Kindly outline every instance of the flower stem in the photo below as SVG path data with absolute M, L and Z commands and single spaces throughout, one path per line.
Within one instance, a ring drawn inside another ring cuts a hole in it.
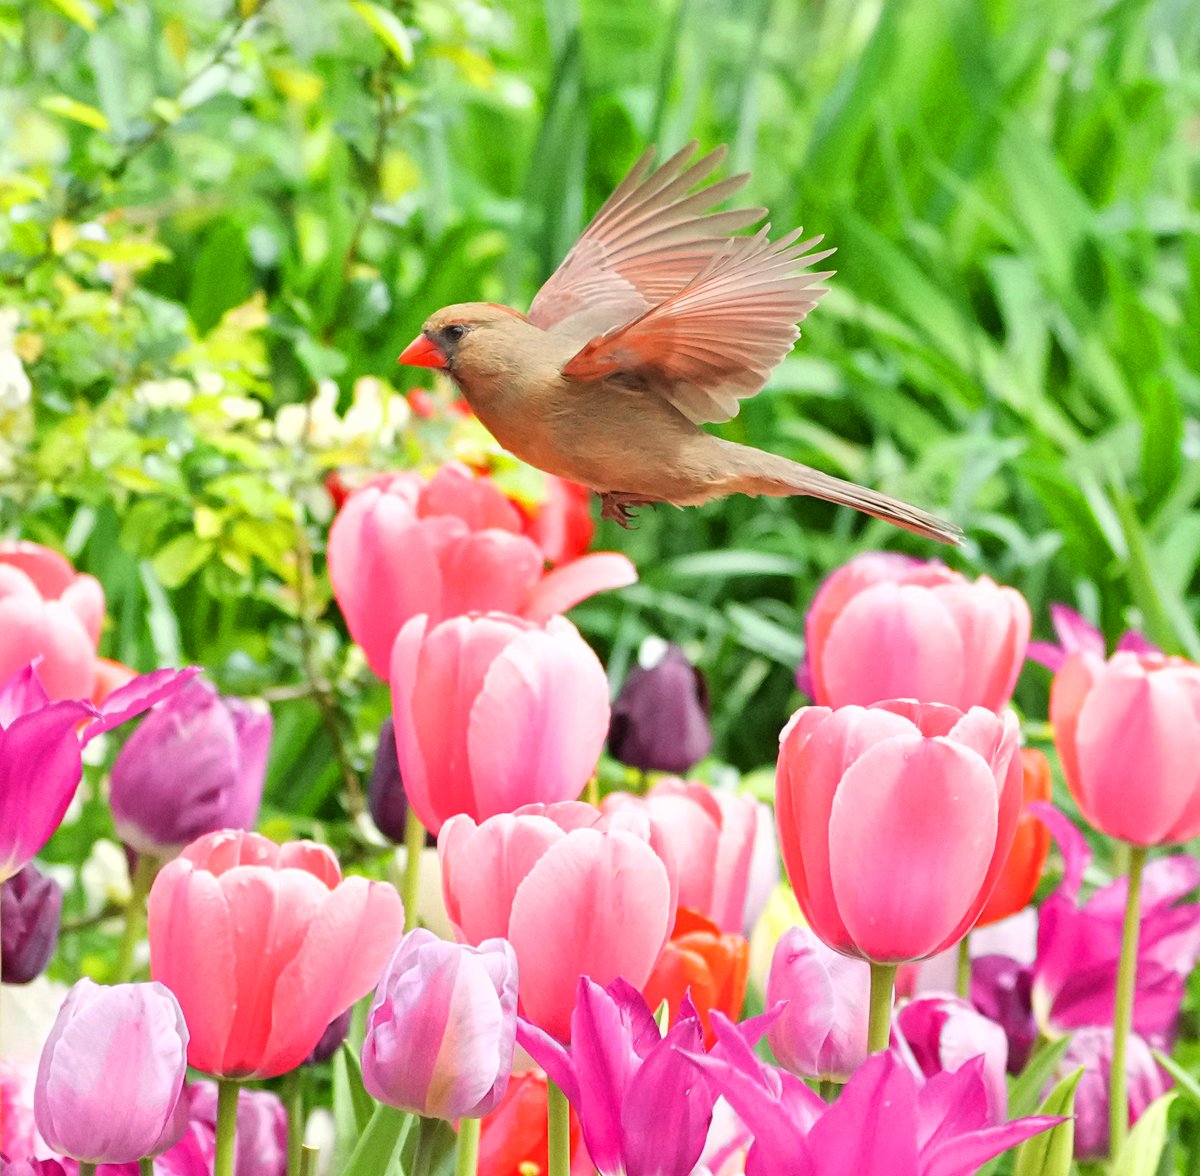
M 819 1079 L 818 1092 L 820 1098 L 827 1103 L 832 1103 L 836 1098 L 840 1089 L 840 1083 L 832 1079 Z
M 413 1162 L 408 1176 L 429 1176 L 436 1130 L 436 1120 L 421 1116 L 418 1120 L 418 1131 Z
M 154 1167 L 154 1162 L 153 1157 L 144 1157 L 139 1162 L 139 1176 L 155 1176 Z
M 898 964 L 882 964 L 871 961 L 870 966 L 870 995 L 868 1041 L 868 1052 L 873 1053 L 887 1049 L 890 1038 L 892 998 Z
M 409 931 L 417 926 L 417 918 L 420 883 L 420 865 L 425 843 L 426 830 L 410 807 L 405 822 L 405 839 L 406 857 L 402 885 L 402 897 L 405 920 L 405 932 Z
M 96 1169 L 96 1164 L 82 1161 L 80 1161 L 78 1170 L 80 1176 L 94 1176 Z
M 125 983 L 131 979 L 134 972 L 133 961 L 137 945 L 144 933 L 145 921 L 146 899 L 157 872 L 159 863 L 156 857 L 139 853 L 131 882 L 131 893 L 124 910 L 124 926 L 116 964 L 113 974 L 113 983 Z
M 302 1154 L 304 1129 L 303 1110 L 303 1075 L 305 1071 L 302 1066 L 286 1074 L 283 1080 L 282 1097 L 286 1110 L 287 1118 L 287 1176 L 298 1176 L 302 1171 Z
M 308 1146 L 302 1146 L 301 1150 L 299 1168 L 299 1176 L 316 1176 L 319 1153 L 319 1149 Z
M 553 1081 L 548 1081 L 548 1176 L 569 1176 L 571 1163 L 570 1150 L 570 1106 L 565 1094 Z
M 1147 852 L 1145 847 L 1130 845 L 1127 898 L 1122 931 L 1122 942 L 1114 1005 L 1113 1038 L 1110 1077 L 1110 1157 L 1116 1157 L 1126 1139 L 1129 1131 L 1129 1110 L 1126 1065 L 1127 1040 L 1131 1029 L 1136 978 L 1140 915 L 1140 895 L 1142 878 Z
M 234 1081 L 221 1078 L 218 1082 L 218 1098 L 215 1158 L 213 1171 L 215 1176 L 234 1176 L 235 1155 L 236 1151 L 237 1105 L 239 1090 L 238 1084 Z
M 478 1161 L 481 1130 L 481 1120 L 477 1118 L 463 1118 L 460 1123 L 456 1146 L 455 1176 L 476 1176 Z
M 959 942 L 957 946 L 957 958 L 956 991 L 957 995 L 964 1000 L 969 999 L 972 969 L 970 951 L 970 934 L 968 933 Z

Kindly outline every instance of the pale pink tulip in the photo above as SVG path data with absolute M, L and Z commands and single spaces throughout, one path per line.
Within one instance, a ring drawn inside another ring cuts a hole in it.
M 1024 659 L 1031 626 L 1030 610 L 1023 596 L 1013 588 L 1000 586 L 984 575 L 974 582 L 937 562 L 922 563 L 893 553 L 864 553 L 833 573 L 818 591 L 806 618 L 807 662 L 814 702 L 825 706 L 864 705 L 894 697 L 950 704 L 964 711 L 975 705 L 998 711 L 1008 703 Z
M 463 812 L 478 821 L 532 803 L 552 803 L 578 798 L 595 768 L 610 723 L 607 681 L 601 662 L 568 620 L 556 616 L 543 625 L 500 614 L 452 618 L 435 625 L 421 615 L 406 624 L 395 642 L 391 668 L 393 716 L 399 766 L 409 804 L 425 827 L 436 834 L 449 817 Z
M 757 815 L 754 802 L 748 798 L 679 779 L 663 779 L 643 797 L 617 792 L 605 797 L 602 808 L 607 815 L 624 808 L 642 810 L 656 828 L 674 860 L 678 875 L 679 903 L 707 917 L 725 932 L 741 933 L 757 827 Z
M 580 976 L 587 975 L 603 986 L 620 976 L 639 990 L 645 983 L 674 923 L 676 896 L 673 873 L 652 845 L 655 835 L 644 815 L 621 811 L 607 817 L 584 803 L 570 802 L 552 805 L 533 805 L 477 823 L 468 816 L 453 816 L 442 827 L 438 842 L 445 907 L 460 939 L 476 946 L 491 938 L 508 938 L 518 961 L 520 1007 L 523 1015 L 553 1036 L 567 1041 Z
M 1017 750 L 1017 721 L 1010 712 L 1000 716 L 978 706 L 964 714 L 950 706 L 892 701 L 869 707 L 805 708 L 795 713 L 782 734 L 777 774 L 776 812 L 785 866 L 806 920 L 825 943 L 839 951 L 884 964 L 925 958 L 958 941 L 974 924 L 1004 865 L 1014 834 L 1021 803 L 1021 765 Z
M 1106 835 L 1144 846 L 1184 842 L 1200 834 L 1200 667 L 1184 659 L 1155 653 L 1118 652 L 1106 661 L 1094 653 L 1079 650 L 1068 657 L 1053 680 L 1049 713 L 1067 785 L 1086 820 Z
M 366 654 L 370 667 L 386 679 L 393 642 L 406 621 L 422 613 L 433 623 L 472 612 L 499 611 L 542 620 L 599 591 L 628 585 L 637 579 L 629 559 L 615 553 L 594 553 L 546 573 L 543 549 L 522 532 L 521 515 L 490 481 L 474 478 L 465 467 L 449 463 L 428 482 L 411 472 L 375 480 L 351 495 L 331 526 L 328 549 L 328 565 L 334 593 L 351 633 Z

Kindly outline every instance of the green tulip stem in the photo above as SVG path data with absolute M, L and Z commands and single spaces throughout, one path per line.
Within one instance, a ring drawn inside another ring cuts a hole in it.
M 410 807 L 406 815 L 405 828 L 405 839 L 406 857 L 402 883 L 402 896 L 405 920 L 405 932 L 409 931 L 416 927 L 420 884 L 420 863 L 425 844 L 426 829 Z
M 432 1160 L 437 1124 L 437 1120 L 422 1116 L 417 1121 L 417 1136 L 413 1161 L 408 1176 L 430 1176 Z
M 236 1151 L 237 1109 L 239 1086 L 235 1081 L 221 1078 L 218 1082 L 218 1093 L 216 1149 L 214 1164 L 214 1176 L 234 1176 Z
M 570 1147 L 570 1108 L 566 1094 L 551 1080 L 548 1085 L 548 1176 L 569 1176 L 571 1164 Z
M 281 1093 L 287 1116 L 287 1176 L 298 1176 L 302 1171 L 302 1162 L 304 1127 L 303 1103 L 304 1087 L 303 1076 L 306 1072 L 305 1067 L 298 1067 L 284 1076 Z
M 1136 978 L 1140 917 L 1140 895 L 1143 871 L 1147 854 L 1146 847 L 1129 845 L 1128 890 L 1122 932 L 1122 942 L 1114 1005 L 1113 1037 L 1110 1079 L 1110 1156 L 1117 1156 L 1129 1133 L 1129 1110 L 1126 1065 L 1127 1041 L 1131 1029 Z
M 456 1146 L 455 1176 L 476 1176 L 477 1172 L 481 1131 L 481 1120 L 477 1118 L 464 1118 L 460 1122 Z
M 819 1096 L 827 1103 L 832 1103 L 837 1097 L 840 1090 L 841 1084 L 833 1079 L 824 1078 L 819 1080 L 818 1091 Z
M 134 957 L 137 945 L 143 936 L 145 928 L 146 900 L 159 866 L 159 859 L 147 854 L 138 854 L 131 882 L 131 893 L 124 910 L 124 927 L 112 979 L 114 983 L 126 983 L 134 976 Z
M 304 1145 L 301 1149 L 299 1176 L 316 1176 L 320 1149 Z
M 144 1157 L 139 1162 L 139 1176 L 155 1176 L 154 1167 L 154 1162 L 153 1157 Z
M 81 1161 L 78 1168 L 79 1176 L 95 1176 L 96 1168 L 97 1164 Z
M 891 1015 L 894 985 L 898 965 L 872 962 L 870 964 L 870 995 L 868 1041 L 868 1052 L 873 1053 L 887 1049 L 890 1039 Z
M 968 933 L 959 942 L 957 946 L 957 958 L 956 991 L 957 995 L 964 1000 L 969 999 L 972 970 L 970 950 L 970 934 Z

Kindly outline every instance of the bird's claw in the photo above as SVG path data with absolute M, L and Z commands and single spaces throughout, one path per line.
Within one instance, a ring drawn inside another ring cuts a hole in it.
M 650 505 L 648 500 L 632 495 L 620 492 L 605 492 L 600 494 L 602 506 L 601 519 L 614 521 L 624 529 L 631 529 L 635 516 L 630 508 Z

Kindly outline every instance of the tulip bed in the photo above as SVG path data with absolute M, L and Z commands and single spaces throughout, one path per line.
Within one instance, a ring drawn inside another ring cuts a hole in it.
M 688 1176 L 1188 1175 L 1200 1161 L 1200 857 L 1200 513 L 1195 465 L 1200 272 L 1194 222 L 1197 21 L 1177 3 L 712 3 L 305 0 L 47 0 L 0 10 L 0 1176 L 156 1173 L 160 1176 Z M 794 352 L 725 432 L 945 513 L 968 534 L 952 552 L 812 500 L 730 500 L 691 510 L 646 510 L 629 533 L 601 521 L 588 494 L 505 455 L 448 388 L 399 385 L 394 358 L 431 309 L 468 297 L 522 304 L 647 142 L 727 143 L 780 230 L 802 222 L 837 246 L 837 275 Z

